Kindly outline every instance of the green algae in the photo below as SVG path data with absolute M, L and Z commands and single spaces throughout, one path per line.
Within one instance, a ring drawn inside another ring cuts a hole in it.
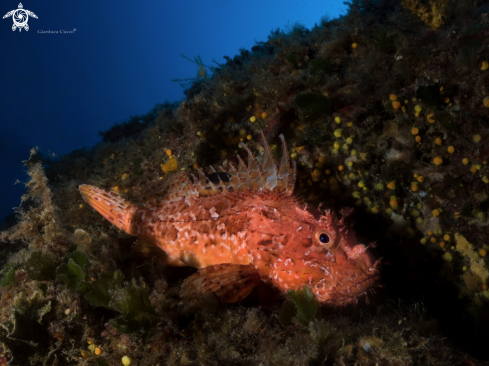
M 155 321 L 155 312 L 153 307 L 149 298 L 149 288 L 142 282 L 138 283 L 134 280 L 123 288 L 112 293 L 112 298 L 109 304 L 113 308 L 121 313 L 120 317 L 110 321 L 110 324 L 116 328 L 120 333 L 133 333 L 142 330 L 148 332 L 154 331 Z
M 91 266 L 91 262 L 86 254 L 77 250 L 67 255 L 67 262 L 59 266 L 56 270 L 56 280 L 64 284 L 68 287 L 75 290 L 79 289 L 83 291 L 85 289 L 89 286 L 87 270 Z
M 122 288 L 123 275 L 121 271 L 117 270 L 112 273 L 108 272 L 101 274 L 99 279 L 96 280 L 92 283 L 91 288 L 89 293 L 84 296 L 89 301 L 91 305 L 96 306 L 104 307 L 111 310 L 117 310 L 110 305 L 112 298 L 112 293 Z
M 39 281 L 51 281 L 55 279 L 56 275 L 56 271 L 61 261 L 61 260 L 51 253 L 43 251 L 33 251 L 25 263 L 25 270 L 27 274 L 31 279 Z
M 322 58 L 314 58 L 309 62 L 309 66 L 312 74 L 321 73 L 326 73 L 330 70 L 331 66 L 330 62 L 326 59 Z
M 318 93 L 309 92 L 305 92 L 300 94 L 295 97 L 294 101 L 298 108 L 303 109 L 304 111 L 319 115 L 324 114 L 329 114 L 331 109 L 331 103 L 327 97 L 323 95 Z
M 85 299 L 89 301 L 91 305 L 102 307 L 121 313 L 120 317 L 110 320 L 110 324 L 116 328 L 120 333 L 132 333 L 143 330 L 150 331 L 153 327 L 153 323 L 155 312 L 153 307 L 149 299 L 149 288 L 142 282 L 138 283 L 134 281 L 122 287 L 123 275 L 119 270 L 113 273 L 108 272 L 102 274 L 99 279 L 92 283 L 89 293 L 85 295 Z
M 316 316 L 318 309 L 319 305 L 318 301 L 316 297 L 310 288 L 306 286 L 301 289 L 297 290 L 289 290 L 288 293 L 289 297 L 294 305 L 297 314 L 296 316 L 299 322 L 305 326 L 308 326 L 313 320 Z
M 20 268 L 19 264 L 12 263 L 12 264 L 7 265 L 5 268 L 5 274 L 0 282 L 0 287 L 5 287 L 12 286 L 15 282 L 15 275 L 16 271 Z
M 13 301 L 13 309 L 9 323 L 0 325 L 0 342 L 8 349 L 12 356 L 9 365 L 14 366 L 37 365 L 44 365 L 53 364 L 55 358 L 52 354 L 49 342 L 49 332 L 43 319 L 51 312 L 51 302 L 43 299 L 39 292 L 35 292 L 31 297 L 28 297 L 22 292 L 17 295 Z
M 57 281 L 63 283 L 67 286 L 72 289 L 77 289 L 84 283 L 85 277 L 83 270 L 72 258 L 69 258 L 67 263 L 63 264 L 57 268 L 56 273 L 56 277 Z

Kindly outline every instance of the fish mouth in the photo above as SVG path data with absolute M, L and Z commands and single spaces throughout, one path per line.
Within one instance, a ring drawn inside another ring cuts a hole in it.
M 370 303 L 368 295 L 371 294 L 376 295 L 375 288 L 381 286 L 380 281 L 381 277 L 380 272 L 380 260 L 377 260 L 373 265 L 369 267 L 367 271 L 363 271 L 359 274 L 344 281 L 343 281 L 334 288 L 331 298 L 336 305 L 358 304 L 358 300 L 365 297 L 365 301 L 368 305 Z
M 337 272 L 338 280 L 329 290 L 329 297 L 325 293 L 321 293 L 320 286 L 316 287 L 318 291 L 318 299 L 323 298 L 326 303 L 337 306 L 342 306 L 350 304 L 358 304 L 359 300 L 364 298 L 366 303 L 370 303 L 368 294 L 376 295 L 375 288 L 381 286 L 380 281 L 381 277 L 380 273 L 381 259 L 375 261 L 371 255 L 362 259 L 359 258 L 357 261 L 343 267 Z
M 380 275 L 376 274 L 370 276 L 359 282 L 350 285 L 339 286 L 333 290 L 329 299 L 328 303 L 338 306 L 342 306 L 352 304 L 358 304 L 360 299 L 364 298 L 367 305 L 370 303 L 369 296 L 368 298 L 369 293 L 373 295 L 376 294 L 375 287 L 379 287 Z

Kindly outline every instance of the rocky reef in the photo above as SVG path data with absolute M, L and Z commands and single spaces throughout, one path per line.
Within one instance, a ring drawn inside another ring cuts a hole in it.
M 100 144 L 53 159 L 33 149 L 26 163 L 30 178 L 15 218 L 4 222 L 1 240 L 3 278 L 0 283 L 0 365 L 275 365 L 489 365 L 485 346 L 489 340 L 489 216 L 489 1 L 351 0 L 347 14 L 335 20 L 325 19 L 310 31 L 298 25 L 289 32 L 275 31 L 264 41 L 215 67 L 208 67 L 196 56 L 197 76 L 187 81 L 184 102 L 159 104 L 146 115 L 134 117 L 104 132 Z M 341 308 L 319 307 L 306 287 L 285 297 L 259 287 L 237 305 L 224 305 L 207 298 L 190 305 L 179 297 L 180 283 L 196 270 L 164 266 L 163 253 L 139 247 L 133 238 L 119 231 L 85 204 L 76 187 L 88 183 L 116 192 L 136 204 L 142 204 L 148 182 L 163 180 L 177 171 L 236 162 L 236 155 L 247 156 L 238 143 L 245 142 L 258 158 L 264 153 L 258 137 L 263 130 L 275 156 L 279 159 L 278 134 L 283 134 L 298 168 L 295 195 L 307 204 L 332 208 L 355 207 L 355 232 L 362 243 L 376 242 L 375 255 L 383 258 L 382 287 L 367 303 Z

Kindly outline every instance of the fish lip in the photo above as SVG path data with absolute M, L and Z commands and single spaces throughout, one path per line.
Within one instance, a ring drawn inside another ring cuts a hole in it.
M 367 293 L 367 291 L 380 285 L 381 274 L 378 268 L 380 262 L 378 260 L 370 267 L 365 271 L 361 271 L 361 278 L 356 277 L 356 280 L 351 288 L 353 291 L 349 294 L 351 294 L 351 301 L 362 296 L 362 295 Z
M 360 281 L 354 285 L 351 289 L 355 289 L 355 291 L 350 293 L 347 295 L 341 291 L 334 290 L 331 297 L 332 299 L 336 299 L 339 301 L 334 301 L 333 303 L 340 306 L 357 303 L 360 298 L 367 296 L 369 290 L 380 286 L 380 280 L 381 276 L 379 272 L 373 271 L 369 272 L 373 272 L 366 278 Z M 360 284 L 360 289 L 356 288 Z

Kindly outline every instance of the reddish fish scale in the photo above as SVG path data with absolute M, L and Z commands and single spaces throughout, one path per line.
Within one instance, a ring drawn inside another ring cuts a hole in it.
M 174 202 L 157 208 L 147 209 L 140 208 L 136 211 L 130 224 L 132 231 L 127 233 L 156 244 L 167 253 L 173 259 L 178 259 L 187 264 L 197 268 L 203 268 L 211 265 L 223 263 L 250 264 L 250 259 L 246 239 L 247 213 L 236 208 L 240 199 L 238 194 L 230 194 Z

